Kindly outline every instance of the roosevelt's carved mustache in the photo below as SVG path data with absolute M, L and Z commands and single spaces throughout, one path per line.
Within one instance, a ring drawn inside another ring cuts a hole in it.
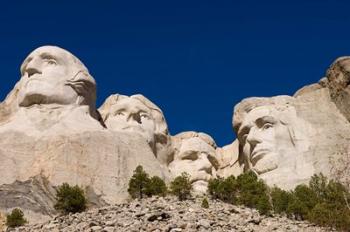
M 191 180 L 190 181 L 191 183 L 199 181 L 209 181 L 212 177 L 212 175 L 206 171 L 202 170 L 197 170 L 195 174 L 192 174 L 194 175 L 190 177 Z

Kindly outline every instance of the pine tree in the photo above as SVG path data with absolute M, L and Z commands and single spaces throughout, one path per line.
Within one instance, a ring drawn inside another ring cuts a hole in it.
M 14 208 L 11 213 L 7 215 L 6 225 L 9 227 L 18 227 L 23 225 L 28 222 L 27 221 L 24 217 L 24 215 L 22 211 L 18 208 Z
M 56 204 L 54 205 L 55 209 L 61 211 L 66 214 L 71 213 L 75 213 L 84 211 L 86 208 L 87 200 L 84 193 L 83 189 L 76 185 L 77 186 L 72 187 L 68 184 L 67 183 L 63 183 L 60 187 L 59 185 L 56 195 Z
M 191 195 L 192 186 L 190 182 L 190 175 L 185 172 L 179 176 L 174 179 L 170 184 L 170 189 L 171 193 L 177 196 L 180 201 L 185 200 Z
M 136 198 L 142 199 L 145 195 L 147 192 L 147 188 L 149 187 L 150 181 L 149 175 L 144 171 L 142 166 L 140 165 L 135 168 L 134 173 L 129 182 L 129 186 L 128 191 L 131 197 L 135 199 Z
M 147 196 L 151 196 L 156 195 L 161 196 L 165 196 L 167 192 L 167 187 L 165 183 L 161 178 L 157 176 L 153 176 L 149 181 L 147 185 L 146 186 L 145 192 Z
M 209 203 L 207 198 L 205 198 L 207 197 L 203 198 L 201 206 L 203 208 L 209 208 Z

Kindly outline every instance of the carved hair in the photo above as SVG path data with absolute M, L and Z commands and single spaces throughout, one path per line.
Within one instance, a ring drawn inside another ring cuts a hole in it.
M 193 138 L 198 138 L 200 139 L 210 146 L 216 151 L 217 146 L 213 138 L 207 134 L 201 132 L 189 131 L 187 132 L 183 132 L 173 136 L 173 145 L 175 154 L 179 153 L 183 141 L 186 140 Z M 219 166 L 218 157 L 214 156 L 209 156 L 211 157 L 208 157 L 215 168 L 216 170 Z
M 155 131 L 155 148 L 156 156 L 161 162 L 166 164 L 170 163 L 173 159 L 173 153 L 171 147 L 171 140 L 166 121 L 163 113 L 159 107 L 158 107 L 144 96 L 140 94 L 128 96 L 117 94 L 109 96 L 99 109 L 99 111 L 102 117 L 103 122 L 107 122 L 106 121 L 112 112 L 108 112 L 112 105 L 116 105 L 120 100 L 124 99 L 129 98 L 137 100 L 147 107 L 151 111 L 151 115 L 155 123 L 156 128 Z
M 273 106 L 277 111 L 286 112 L 281 114 L 280 114 L 277 120 L 279 120 L 282 124 L 286 126 L 288 130 L 289 136 L 294 147 L 297 146 L 297 140 L 304 140 L 302 133 L 302 131 L 295 130 L 295 122 L 293 125 L 293 121 L 292 117 L 296 117 L 296 116 L 291 109 L 293 109 L 296 114 L 295 109 L 292 103 L 294 102 L 295 98 L 288 96 L 275 96 L 277 97 L 265 98 L 258 98 L 254 97 L 245 99 L 238 104 L 234 107 L 233 124 L 234 129 L 237 136 L 244 119 L 249 112 L 258 107 L 263 106 Z M 239 143 L 239 154 L 238 161 L 242 166 L 246 161 L 243 155 L 242 157 L 243 151 L 243 144 Z
M 233 127 L 237 135 L 239 130 L 239 129 L 242 124 L 244 119 L 247 114 L 255 108 L 262 106 L 273 106 L 279 111 L 284 111 L 290 108 L 291 107 L 295 107 L 291 104 L 294 102 L 294 98 L 289 96 L 275 96 L 277 97 L 265 98 L 259 98 L 257 97 L 247 98 L 243 100 L 234 107 L 234 112 L 232 121 Z M 282 114 L 281 118 L 278 118 L 282 124 L 286 125 L 290 124 L 289 120 L 288 115 L 284 118 Z
M 178 141 L 181 143 L 182 140 L 184 140 L 197 137 L 199 138 L 215 149 L 217 148 L 217 146 L 213 138 L 207 134 L 201 132 L 189 131 L 187 132 L 183 132 L 178 134 L 174 136 L 173 135 L 174 140 Z M 174 146 L 176 146 L 175 143 Z
M 100 108 L 99 110 L 101 114 L 103 122 L 104 121 L 105 122 L 109 117 L 112 112 L 110 112 L 111 106 L 118 104 L 120 100 L 129 98 L 131 99 L 135 99 L 142 103 L 144 105 L 149 109 L 151 110 L 151 115 L 155 122 L 156 128 L 156 132 L 157 134 L 168 135 L 169 133 L 167 124 L 163 114 L 161 110 L 153 103 L 142 95 L 138 94 L 137 95 L 127 96 L 118 94 L 114 94 L 114 95 L 109 96 Z

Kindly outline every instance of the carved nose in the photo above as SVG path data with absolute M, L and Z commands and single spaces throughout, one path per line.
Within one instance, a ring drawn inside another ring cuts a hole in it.
M 250 145 L 254 147 L 257 144 L 262 142 L 260 138 L 259 137 L 257 129 L 251 128 L 247 137 L 247 141 Z
M 198 170 L 202 170 L 208 173 L 209 174 L 211 174 L 212 170 L 212 165 L 210 161 L 208 159 L 206 154 L 201 154 L 201 159 L 197 161 L 200 162 L 201 168 Z
M 25 71 L 28 75 L 28 77 L 30 77 L 35 74 L 41 74 L 42 72 L 40 70 L 39 65 L 39 61 L 36 59 L 34 59 L 30 61 L 27 65 L 25 69 Z
M 127 119 L 127 121 L 133 121 L 138 123 L 139 124 L 141 123 L 141 119 L 139 114 L 137 113 L 133 113 L 129 114 L 129 115 Z
M 32 68 L 34 67 L 30 68 L 27 68 L 26 71 L 27 75 L 28 73 L 28 77 L 31 77 L 33 75 L 39 73 L 37 74 L 41 74 L 41 72 L 36 68 Z

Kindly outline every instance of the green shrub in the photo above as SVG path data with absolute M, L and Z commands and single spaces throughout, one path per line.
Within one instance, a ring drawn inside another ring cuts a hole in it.
M 349 204 L 350 200 L 350 194 L 346 187 L 340 183 L 333 180 L 328 181 L 326 177 L 321 174 L 315 175 L 311 178 L 309 185 L 312 190 L 317 197 L 317 204 L 309 210 L 308 216 L 308 220 L 318 225 L 324 226 L 328 226 L 340 230 L 349 230 L 350 226 L 350 208 Z
M 137 198 L 141 199 L 145 197 L 150 197 L 154 195 L 163 196 L 167 195 L 167 187 L 165 183 L 161 178 L 157 176 L 149 177 L 149 174 L 144 171 L 142 166 L 140 165 L 136 167 L 136 168 L 133 175 L 129 181 L 129 185 L 128 190 L 129 193 L 132 198 Z
M 157 176 L 153 176 L 149 181 L 146 187 L 145 191 L 148 197 L 149 196 L 156 195 L 161 196 L 165 196 L 167 192 L 167 187 L 165 183 L 161 178 Z
M 9 227 L 16 227 L 23 226 L 27 221 L 24 217 L 24 215 L 22 211 L 20 209 L 16 208 L 14 209 L 13 209 L 11 213 L 7 215 L 6 225 Z
M 210 180 L 208 186 L 208 193 L 215 199 L 219 199 L 225 202 L 236 204 L 241 204 L 253 208 L 257 208 L 261 214 L 269 214 L 271 210 L 271 204 L 269 200 L 268 189 L 267 185 L 261 180 L 258 180 L 257 176 L 252 172 L 248 172 L 238 176 L 237 179 L 233 176 L 229 176 L 229 177 L 225 179 L 219 178 Z
M 298 219 L 304 220 L 306 219 L 320 226 L 326 226 L 341 230 L 349 230 L 350 226 L 350 208 L 348 203 L 350 202 L 350 192 L 340 183 L 332 180 L 328 181 L 324 175 L 320 174 L 318 175 L 314 175 L 310 180 L 309 185 L 298 185 L 292 192 L 291 199 L 288 204 L 287 212 L 289 216 L 292 216 Z
M 175 195 L 177 196 L 180 201 L 188 199 L 191 195 L 192 186 L 190 180 L 190 175 L 184 172 L 179 176 L 174 179 L 170 184 L 170 192 Z
M 320 200 L 315 192 L 311 188 L 306 185 L 298 185 L 293 192 L 294 194 L 306 208 L 307 211 L 310 211 Z
M 272 207 L 267 194 L 264 194 L 260 196 L 259 195 L 258 200 L 256 205 L 256 209 L 260 212 L 258 213 L 265 215 L 270 215 L 271 213 Z
M 201 205 L 202 208 L 209 208 L 209 203 L 207 198 L 205 198 L 207 197 L 203 198 Z
M 219 177 L 219 178 L 210 179 L 208 182 L 208 190 L 207 190 L 209 194 L 214 199 L 221 199 L 222 185 L 223 179 Z
M 337 208 L 346 206 L 350 201 L 350 195 L 349 191 L 345 188 L 345 186 L 338 182 L 336 182 L 332 180 L 331 179 L 328 183 L 325 193 L 325 197 L 324 197 L 323 201 L 327 203 L 335 204 L 335 208 L 336 206 Z
M 56 195 L 56 203 L 54 206 L 55 209 L 60 211 L 66 214 L 70 213 L 75 213 L 84 211 L 86 208 L 87 200 L 85 196 L 84 191 L 78 186 L 71 187 L 68 183 L 63 183 L 60 187 L 59 185 Z
M 285 213 L 287 212 L 288 206 L 290 203 L 292 198 L 291 193 L 283 190 L 275 186 L 271 189 L 270 194 L 272 202 L 273 211 L 278 214 Z
M 286 191 L 276 187 L 270 188 L 252 172 L 240 174 L 236 179 L 233 175 L 225 179 L 220 178 L 210 180 L 208 186 L 208 192 L 212 198 L 235 204 L 241 204 L 251 208 L 255 208 L 262 214 L 270 214 L 271 210 L 278 214 L 285 213 L 290 217 L 300 220 L 307 220 L 321 226 L 326 226 L 343 231 L 350 231 L 350 191 L 342 184 L 333 180 L 328 181 L 324 175 L 320 174 L 312 176 L 308 185 L 303 184 L 296 186 L 293 191 Z
M 268 214 L 272 208 L 270 202 L 269 203 L 268 189 L 267 185 L 261 180 L 259 180 L 256 174 L 252 172 L 248 172 L 242 174 L 237 177 L 237 186 L 238 190 L 237 199 L 237 203 L 244 205 L 251 208 L 257 208 L 261 214 Z
M 331 205 L 329 205 L 325 203 L 319 203 L 312 209 L 310 211 L 308 215 L 308 219 L 312 222 L 316 224 L 321 226 L 325 226 L 330 225 L 330 222 L 335 215 L 330 206 Z
M 309 182 L 309 187 L 313 193 L 314 194 L 315 194 L 318 201 L 321 199 L 325 199 L 326 195 L 328 182 L 326 177 L 321 173 L 322 174 L 316 174 L 312 176 Z
M 141 199 L 144 198 L 145 194 L 147 193 L 147 189 L 149 185 L 150 181 L 149 175 L 144 171 L 142 166 L 140 165 L 135 168 L 134 173 L 129 182 L 128 192 L 132 198 L 137 198 Z
M 235 177 L 234 176 L 230 176 L 225 179 L 220 178 L 216 179 L 211 179 L 208 184 L 208 192 L 211 196 L 211 197 L 215 199 L 219 199 L 225 202 L 231 203 L 235 203 L 236 202 L 237 182 Z
M 291 198 L 286 212 L 289 217 L 292 217 L 298 220 L 305 220 L 308 213 L 308 209 L 305 205 L 299 198 L 295 196 L 294 192 L 292 192 Z

